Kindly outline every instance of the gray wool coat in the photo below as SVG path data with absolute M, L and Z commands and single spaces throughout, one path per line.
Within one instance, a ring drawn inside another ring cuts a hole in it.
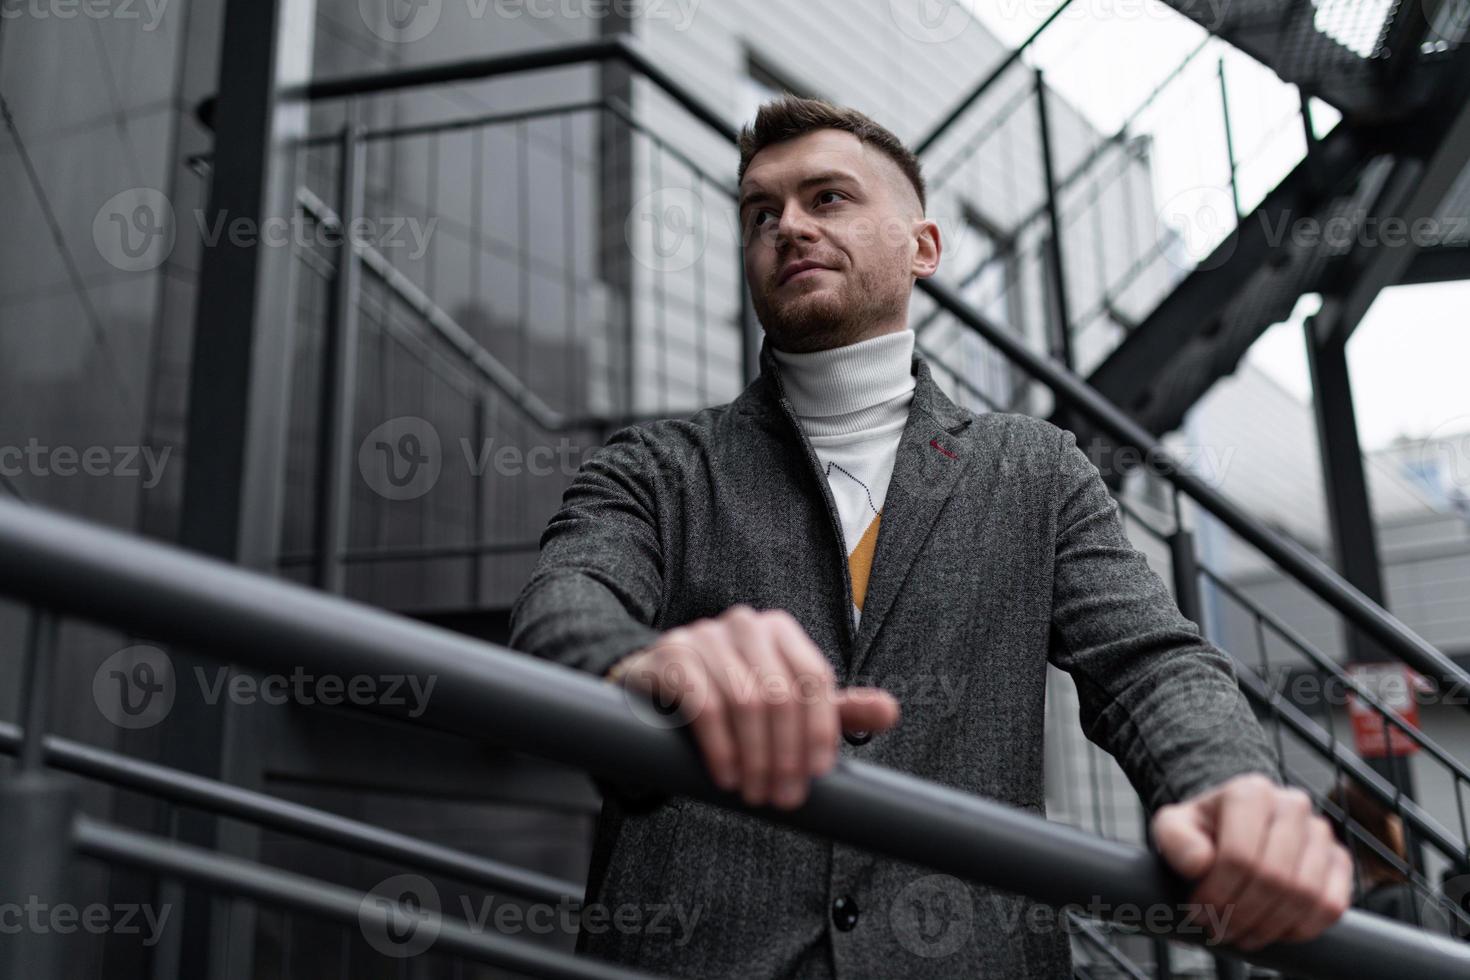
M 763 345 L 760 376 L 730 404 L 622 429 L 586 460 L 542 537 L 539 563 L 511 610 L 511 647 L 598 675 L 661 631 L 741 604 L 789 610 L 829 658 L 841 684 L 884 685 L 901 701 L 901 723 L 861 744 L 841 743 L 843 753 L 1043 815 L 1043 708 L 1047 661 L 1069 672 L 1077 684 L 1085 735 L 1115 756 L 1150 810 L 1246 772 L 1276 770 L 1266 739 L 1236 685 L 1230 660 L 1180 614 L 1167 588 L 1123 535 L 1116 503 L 1072 434 L 1034 417 L 1001 413 L 976 415 L 946 398 L 918 353 L 913 360 L 916 387 L 887 496 L 860 626 L 855 630 L 843 537 L 829 488 L 781 386 L 777 364 Z M 687 799 L 653 798 L 607 792 L 594 846 L 578 952 L 672 976 L 712 978 L 1070 977 L 1070 945 L 1056 914 L 1027 900 Z

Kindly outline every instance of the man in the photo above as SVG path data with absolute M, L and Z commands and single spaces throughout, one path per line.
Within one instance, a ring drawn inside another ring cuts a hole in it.
M 1228 657 L 1202 639 L 1122 532 L 1114 501 L 1071 433 L 1027 416 L 960 410 L 937 388 L 906 324 L 913 282 L 938 270 L 940 229 L 927 217 L 920 164 L 889 132 L 858 112 L 789 96 L 764 106 L 741 135 L 740 200 L 746 278 L 765 334 L 760 377 L 729 405 L 619 431 L 581 470 L 543 536 L 540 562 L 512 610 L 512 646 L 678 701 L 714 780 L 752 805 L 800 807 L 810 782 L 847 754 L 1042 814 L 1043 696 L 1048 660 L 1073 674 L 1087 736 L 1114 754 L 1151 810 L 1154 841 L 1218 924 L 1214 937 L 1246 948 L 1313 937 L 1342 914 L 1351 888 L 1349 859 L 1302 791 L 1277 786 L 1268 744 L 1235 685 Z M 650 928 L 582 928 L 579 951 L 671 975 L 709 977 L 1070 977 L 1067 937 L 1024 900 L 690 800 L 641 803 L 616 791 L 606 797 L 589 874 L 588 901 L 606 909 L 672 910 L 698 923 L 679 942 Z M 905 705 L 879 688 L 908 691 Z

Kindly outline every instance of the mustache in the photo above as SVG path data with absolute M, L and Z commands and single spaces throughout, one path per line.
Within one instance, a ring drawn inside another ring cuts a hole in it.
M 789 258 L 778 263 L 767 279 L 767 288 L 772 289 L 778 287 L 781 283 L 784 270 L 794 263 L 810 261 L 815 262 L 826 268 L 834 271 L 840 269 L 840 264 L 835 261 L 816 256 L 798 256 Z

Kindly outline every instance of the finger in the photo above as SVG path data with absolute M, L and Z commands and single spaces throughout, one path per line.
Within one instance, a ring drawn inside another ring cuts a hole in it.
M 1314 848 L 1311 855 L 1303 860 L 1302 873 L 1320 888 L 1321 900 L 1293 929 L 1281 938 L 1286 941 L 1299 942 L 1315 938 L 1340 918 L 1350 904 L 1353 890 L 1353 863 L 1348 851 L 1337 842 L 1329 824 L 1324 819 L 1321 824 L 1323 829 L 1314 833 L 1326 836 L 1322 846 Z
M 732 726 L 728 706 L 715 684 L 701 655 L 691 654 L 682 661 L 684 676 L 683 682 L 690 700 L 700 708 L 690 720 L 690 728 L 704 758 L 707 769 L 718 786 L 728 792 L 739 786 L 739 753 Z
M 1168 804 L 1157 809 L 1152 824 L 1154 841 L 1160 853 L 1177 873 L 1191 881 L 1201 878 L 1213 864 L 1216 852 L 1205 807 L 1177 804 Z
M 805 739 L 799 705 L 793 695 L 794 682 L 785 659 L 777 650 L 775 637 L 764 615 L 751 611 L 743 611 L 730 619 L 730 629 L 737 652 L 744 657 L 757 681 L 756 699 L 764 716 L 767 733 L 767 782 L 762 795 L 776 806 L 789 808 L 799 804 L 805 794 Z
M 1222 792 L 1213 805 L 1217 808 L 1215 819 L 1215 859 L 1210 869 L 1196 887 L 1193 898 L 1196 903 L 1213 907 L 1224 935 L 1229 936 L 1237 908 L 1235 903 L 1265 844 L 1272 813 L 1268 798 L 1275 785 L 1263 777 L 1259 780 L 1243 779 L 1234 782 Z
M 1275 802 L 1265 844 L 1259 862 L 1236 900 L 1237 911 L 1230 925 L 1229 941 L 1253 951 L 1276 939 L 1289 928 L 1293 928 L 1311 908 L 1312 894 L 1301 886 L 1298 871 L 1304 853 L 1312 843 L 1309 833 L 1313 816 L 1310 797 L 1301 789 L 1289 789 L 1275 795 Z
M 840 722 L 835 694 L 836 686 L 835 676 L 829 661 L 794 618 L 783 611 L 777 611 L 772 615 L 771 622 L 779 650 L 786 659 L 796 685 L 796 695 L 805 725 L 807 774 L 815 776 L 829 771 L 836 762 Z
M 759 678 L 735 645 L 727 624 L 721 623 L 710 626 L 705 653 L 717 688 L 728 707 L 739 759 L 740 780 L 743 799 L 749 805 L 757 805 L 765 802 L 770 770 L 769 723 L 761 698 Z
M 836 691 L 836 698 L 840 724 L 843 731 L 883 731 L 895 727 L 900 717 L 899 704 L 890 693 L 877 688 L 865 687 L 852 687 Z

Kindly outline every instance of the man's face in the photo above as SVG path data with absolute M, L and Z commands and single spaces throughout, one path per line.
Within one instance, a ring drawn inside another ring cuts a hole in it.
M 938 265 L 940 246 L 937 224 L 922 217 L 917 195 L 896 163 L 849 132 L 824 128 L 762 149 L 751 161 L 741 182 L 740 216 L 744 239 L 744 266 L 756 313 L 773 347 L 786 352 L 807 352 L 841 346 L 905 327 L 914 278 L 932 275 Z

